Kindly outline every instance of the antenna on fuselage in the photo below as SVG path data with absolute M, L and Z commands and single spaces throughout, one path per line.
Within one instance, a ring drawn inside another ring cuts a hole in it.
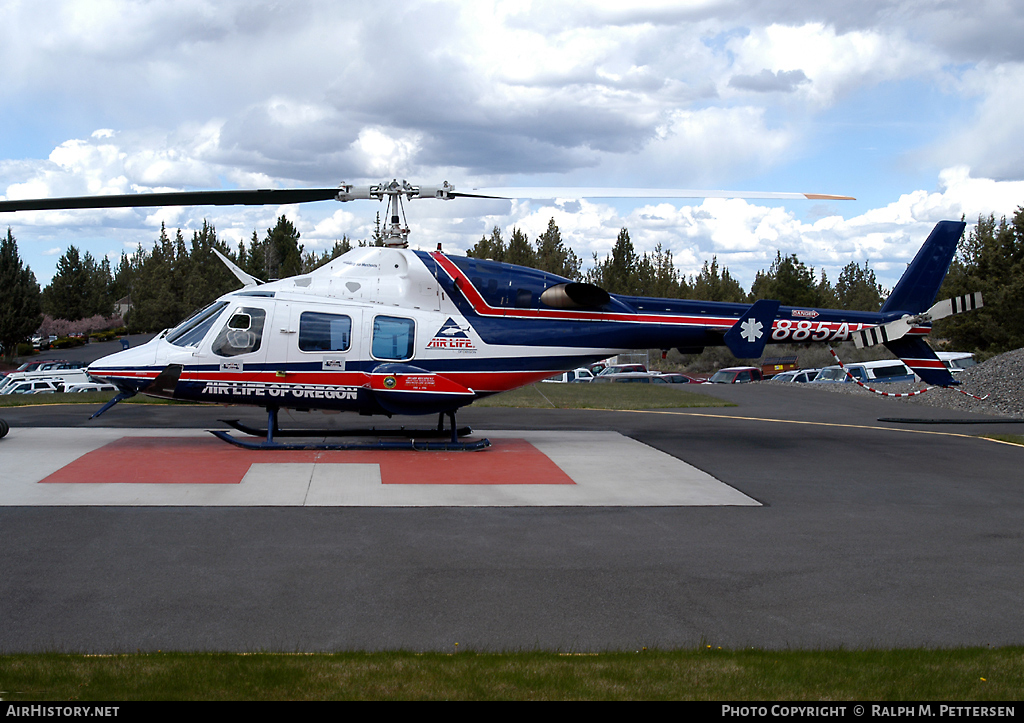
M 255 286 L 265 282 L 243 271 L 228 258 L 214 247 L 213 251 L 236 277 L 243 283 L 243 287 Z

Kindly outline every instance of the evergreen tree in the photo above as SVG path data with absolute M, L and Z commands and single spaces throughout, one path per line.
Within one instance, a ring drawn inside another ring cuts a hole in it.
M 124 319 L 125 324 L 132 331 L 136 331 L 132 325 L 134 313 L 135 291 L 140 271 L 142 254 L 136 253 L 130 256 L 123 251 L 117 267 L 114 272 L 110 288 L 110 297 L 116 303 L 122 299 L 127 298 L 128 311 Z
M 283 214 L 278 219 L 274 228 L 268 229 L 265 241 L 269 249 L 269 278 L 286 278 L 302 273 L 302 257 L 303 247 L 297 243 L 301 235 L 295 227 Z
M 822 307 L 833 295 L 830 284 L 823 287 L 815 280 L 814 269 L 803 264 L 794 253 L 784 258 L 778 250 L 777 256 L 768 272 L 760 271 L 756 276 L 750 292 L 750 300 L 767 299 L 774 299 L 787 306 Z
M 630 295 L 640 295 L 641 279 L 640 263 L 626 228 L 622 228 L 610 255 L 601 261 L 594 254 L 594 266 L 587 275 L 588 281 L 604 289 L 610 293 Z M 653 279 L 653 269 L 648 269 L 644 275 Z
M 817 294 L 816 306 L 820 308 L 836 308 L 838 305 L 838 297 L 836 292 L 830 283 L 825 272 L 822 271 L 821 280 L 816 288 Z
M 835 292 L 838 307 L 847 310 L 878 311 L 881 306 L 885 293 L 882 287 L 877 281 L 874 271 L 870 268 L 867 260 L 862 267 L 858 263 L 850 261 L 841 271 L 835 287 Z
M 30 337 L 32 333 L 38 329 L 42 321 L 40 288 L 30 267 L 23 265 L 18 252 L 16 242 L 9 227 L 6 237 L 0 243 L 0 288 L 3 292 L 0 296 L 0 344 L 5 361 L 12 361 L 17 352 L 17 345 Z
M 117 268 L 113 273 L 110 289 L 110 294 L 115 303 L 121 299 L 130 296 L 134 287 L 134 283 L 138 272 L 137 255 L 130 256 L 123 251 L 118 264 Z
M 268 274 L 269 265 L 269 245 L 264 241 L 260 240 L 254 228 L 250 241 L 248 249 L 245 248 L 244 243 L 240 243 L 239 256 L 239 266 L 248 274 L 258 279 L 266 281 L 270 278 Z
M 213 251 L 216 250 L 230 258 L 232 254 L 226 244 L 218 239 L 215 228 L 204 219 L 202 229 L 193 233 L 190 247 L 187 251 L 181 250 L 188 259 L 179 259 L 178 267 L 183 276 L 183 298 L 185 307 L 191 310 L 202 308 L 220 296 L 239 287 L 239 281 Z
M 97 315 L 110 316 L 113 310 L 113 301 L 110 297 L 111 276 L 109 262 L 98 263 L 88 251 L 83 257 L 73 244 L 58 261 L 55 275 L 43 293 L 43 308 L 46 314 L 54 318 L 75 321 Z
M 180 259 L 176 255 L 179 245 L 177 241 L 172 242 L 167 234 L 166 228 L 162 223 L 160 235 L 151 252 L 141 249 L 137 252 L 139 269 L 135 284 L 133 303 L 132 326 L 139 331 L 157 331 L 174 326 L 195 308 L 186 306 L 183 297 L 183 286 L 182 279 L 178 272 Z M 183 238 L 180 244 L 180 252 L 185 253 Z
M 502 238 L 500 228 L 496 226 L 493 229 L 490 237 L 483 236 L 480 241 L 467 252 L 468 257 L 479 259 L 487 259 L 500 262 L 505 261 L 506 251 L 505 244 Z
M 319 256 L 314 252 L 309 252 L 303 255 L 302 273 L 308 273 L 322 266 L 352 250 L 352 246 L 347 236 L 343 236 L 342 240 L 336 241 L 331 249 L 325 251 Z
M 629 294 L 633 293 L 637 286 L 638 274 L 638 259 L 627 229 L 621 228 L 609 259 L 605 290 L 612 293 Z
M 717 257 L 713 256 L 711 263 L 705 261 L 701 272 L 694 277 L 690 285 L 692 298 L 705 301 L 741 302 L 746 301 L 747 296 L 742 287 L 731 275 L 727 267 L 719 268 Z
M 659 242 L 650 258 L 645 252 L 640 265 L 641 271 L 640 275 L 642 282 L 642 295 L 666 298 L 686 298 L 689 294 L 689 288 L 680 273 L 676 270 L 671 250 L 664 250 Z
M 534 251 L 524 233 L 518 229 L 514 229 L 506 251 L 504 261 L 508 263 L 513 264 L 530 267 L 534 267 L 536 263 L 536 259 Z
M 936 323 L 932 338 L 947 337 L 955 348 L 996 353 L 1024 347 L 1024 208 L 1019 206 L 1010 222 L 1004 217 L 997 224 L 994 215 L 979 218 L 976 227 L 963 238 L 938 297 L 942 299 L 978 291 L 982 292 L 985 307 L 978 311 L 949 317 Z
M 552 217 L 545 232 L 536 241 L 536 268 L 574 280 L 578 280 L 582 277 L 580 271 L 581 261 L 572 250 L 564 246 L 559 229 L 555 221 Z
M 372 246 L 377 247 L 385 247 L 384 235 L 381 228 L 380 212 L 377 211 L 375 221 L 375 229 L 372 238 Z M 362 243 L 359 245 L 366 245 Z

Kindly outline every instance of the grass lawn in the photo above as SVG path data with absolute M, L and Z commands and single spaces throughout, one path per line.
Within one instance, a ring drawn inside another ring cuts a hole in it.
M 317 654 L 310 655 L 170 653 L 93 656 L 54 654 L 0 656 L 0 696 L 4 701 L 33 700 L 87 701 L 174 700 L 588 700 L 863 701 L 1015 701 L 1024 694 L 1024 648 L 937 650 L 854 651 L 725 651 L 709 647 L 701 650 L 624 652 L 572 655 L 544 652 L 497 654 L 417 654 L 409 652 Z

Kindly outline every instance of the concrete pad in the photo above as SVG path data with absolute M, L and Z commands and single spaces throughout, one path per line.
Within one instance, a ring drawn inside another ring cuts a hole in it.
M 513 430 L 477 432 L 493 440 L 494 448 L 481 452 L 383 452 L 243 451 L 217 441 L 201 430 L 138 429 L 14 428 L 0 446 L 0 505 L 209 506 L 660 506 L 759 505 L 754 500 L 676 458 L 614 432 L 524 431 Z

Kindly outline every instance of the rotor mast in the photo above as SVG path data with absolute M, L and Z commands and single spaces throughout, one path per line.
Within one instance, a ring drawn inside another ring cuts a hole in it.
M 407 248 L 410 230 L 405 216 L 403 198 L 410 200 L 417 198 L 432 198 L 448 200 L 453 197 L 454 188 L 446 181 L 440 186 L 415 186 L 404 180 L 394 179 L 390 182 L 361 187 L 342 183 L 335 199 L 342 202 L 360 199 L 387 200 L 387 220 L 382 233 L 384 246 L 394 248 Z
M 400 184 L 395 180 L 386 186 L 383 192 L 387 197 L 387 210 L 388 222 L 384 225 L 383 242 L 386 247 L 393 248 L 408 248 L 408 238 L 410 231 L 404 211 L 402 200 L 403 195 L 407 195 L 411 199 L 413 195 L 412 186 L 405 181 Z

